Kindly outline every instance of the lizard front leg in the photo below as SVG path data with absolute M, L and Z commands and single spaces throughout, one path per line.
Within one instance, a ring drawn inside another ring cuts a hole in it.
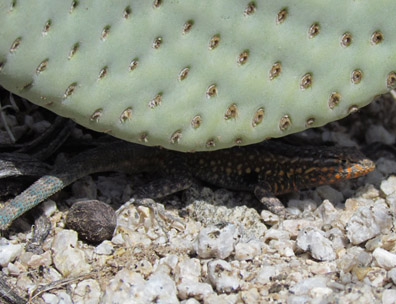
M 280 200 L 269 190 L 267 189 L 271 189 L 269 185 L 265 182 L 261 182 L 255 186 L 254 189 L 254 193 L 257 198 L 267 209 L 273 213 L 282 217 L 285 217 L 286 213 L 286 210 L 284 206 Z

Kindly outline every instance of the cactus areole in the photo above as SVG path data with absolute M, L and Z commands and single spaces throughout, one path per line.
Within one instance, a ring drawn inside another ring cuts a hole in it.
M 376 96 L 396 87 L 396 0 L 363 1 L 349 0 L 321 1 L 317 0 L 295 1 L 260 0 L 252 1 L 230 0 L 122 0 L 116 1 L 72 0 L 2 0 L 0 4 L 0 83 L 4 88 L 60 115 L 71 118 L 83 126 L 110 134 L 128 141 L 149 145 L 160 145 L 170 149 L 182 151 L 205 151 L 255 143 L 271 137 L 279 137 L 311 127 L 316 127 L 345 116 L 370 102 Z

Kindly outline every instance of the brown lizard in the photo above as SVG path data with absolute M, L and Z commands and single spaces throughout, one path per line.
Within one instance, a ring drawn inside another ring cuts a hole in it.
M 84 152 L 72 159 L 66 164 L 62 164 L 55 167 L 51 174 L 42 177 L 22 193 L 6 203 L 0 210 L 0 229 L 6 229 L 16 218 L 68 185 L 82 177 L 94 173 L 108 171 L 122 171 L 130 173 L 147 172 L 158 172 L 158 179 L 137 190 L 136 196 L 155 198 L 163 197 L 190 187 L 194 178 L 222 187 L 235 190 L 252 191 L 258 199 L 262 203 L 271 211 L 280 215 L 285 215 L 285 207 L 275 196 L 301 189 L 325 184 L 329 184 L 361 176 L 375 169 L 374 163 L 354 148 L 326 147 L 296 147 L 273 141 L 254 145 L 210 152 L 184 153 L 140 146 L 124 142 L 103 146 Z

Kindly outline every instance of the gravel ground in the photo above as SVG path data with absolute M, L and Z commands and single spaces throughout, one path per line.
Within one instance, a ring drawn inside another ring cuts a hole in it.
M 393 148 L 396 138 L 396 106 L 390 96 L 385 96 L 348 118 L 325 127 L 307 131 L 292 140 L 315 142 L 333 142 L 339 145 L 360 147 L 376 161 L 377 169 L 365 177 L 331 186 L 324 186 L 280 197 L 292 215 L 284 221 L 259 206 L 252 195 L 214 188 L 199 183 L 183 193 L 158 201 L 146 200 L 153 208 L 130 204 L 122 205 L 130 196 L 135 186 L 151 177 L 143 176 L 131 177 L 121 173 L 99 174 L 82 179 L 44 203 L 40 207 L 49 218 L 51 227 L 50 234 L 37 249 L 30 250 L 32 235 L 30 217 L 22 217 L 0 241 L 0 260 L 2 278 L 22 296 L 31 298 L 33 303 L 283 303 L 396 303 L 396 236 L 394 229 L 396 218 L 396 174 L 396 158 Z M 117 226 L 112 238 L 97 245 L 88 244 L 78 239 L 77 232 L 66 228 L 65 220 L 70 204 L 83 198 L 103 201 L 117 209 Z M 50 123 L 41 121 L 43 116 L 35 111 L 24 115 L 23 122 L 12 110 L 7 117 L 8 123 L 18 138 L 30 130 L 40 133 Z M 91 137 L 90 133 L 77 128 L 71 138 Z M 0 130 L 1 142 L 9 140 L 5 132 Z

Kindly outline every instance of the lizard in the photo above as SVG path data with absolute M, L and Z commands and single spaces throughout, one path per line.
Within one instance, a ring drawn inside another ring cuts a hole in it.
M 0 229 L 7 229 L 13 221 L 27 211 L 57 192 L 84 176 L 95 173 L 109 171 L 121 171 L 129 173 L 150 172 L 158 173 L 159 178 L 136 190 L 136 197 L 160 198 L 189 188 L 195 178 L 213 185 L 234 190 L 249 191 L 253 192 L 259 201 L 270 211 L 284 217 L 287 210 L 276 196 L 287 193 L 326 184 L 330 184 L 362 176 L 375 169 L 375 164 L 356 149 L 344 147 L 298 147 L 274 141 L 268 141 L 260 144 L 210 152 L 184 153 L 157 148 L 141 146 L 125 142 L 119 142 L 101 146 L 81 153 L 73 158 L 66 164 L 59 164 L 47 175 L 40 178 L 23 192 L 0 207 Z

